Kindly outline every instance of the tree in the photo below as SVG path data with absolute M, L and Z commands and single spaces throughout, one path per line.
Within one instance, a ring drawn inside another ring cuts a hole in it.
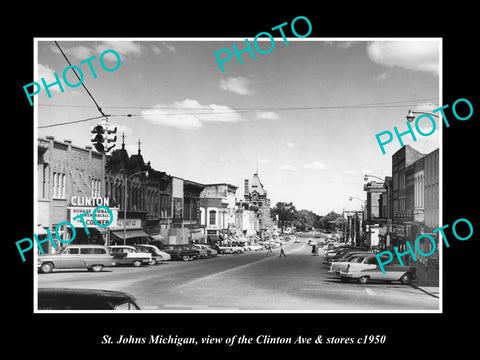
M 331 211 L 326 215 L 321 217 L 318 224 L 320 228 L 326 231 L 332 231 L 336 230 L 337 223 L 335 220 L 343 215 L 339 214 L 338 214 L 333 211 Z
M 285 202 L 277 202 L 274 208 L 271 208 L 270 212 L 272 219 L 276 219 L 277 215 L 280 222 L 280 226 L 291 226 L 288 224 L 293 224 L 297 210 L 296 209 L 292 202 L 287 203 Z

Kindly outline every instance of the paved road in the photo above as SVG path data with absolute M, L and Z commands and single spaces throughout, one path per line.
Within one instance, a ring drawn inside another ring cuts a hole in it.
M 322 256 L 312 256 L 310 247 L 304 237 L 300 243 L 290 243 L 285 246 L 287 257 L 279 258 L 279 250 L 275 249 L 272 253 L 260 252 L 249 252 L 239 255 L 221 255 L 215 258 L 197 260 L 188 262 L 172 261 L 160 265 L 137 268 L 127 267 L 118 267 L 107 269 L 100 273 L 92 273 L 85 271 L 60 271 L 49 274 L 38 274 L 38 287 L 59 287 L 96 288 L 125 291 L 134 295 L 146 310 L 193 311 L 211 310 L 220 311 L 240 310 L 257 311 L 353 311 L 438 310 L 439 300 L 412 287 L 399 284 L 370 283 L 365 285 L 354 283 L 341 283 L 338 278 L 328 274 L 328 267 L 321 262 Z

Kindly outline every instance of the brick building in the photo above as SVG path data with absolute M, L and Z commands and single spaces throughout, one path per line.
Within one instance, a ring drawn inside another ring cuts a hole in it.
M 92 210 L 101 203 L 111 207 L 105 195 L 105 156 L 95 151 L 89 146 L 83 148 L 72 144 L 71 140 L 58 141 L 52 135 L 44 138 L 38 138 L 37 149 L 37 236 L 46 235 L 46 231 L 41 229 L 49 228 L 53 235 L 58 224 L 68 221 L 75 225 L 75 243 L 82 243 L 105 244 L 108 237 L 108 230 L 89 224 L 87 234 L 81 222 L 71 220 L 79 213 Z M 58 232 L 61 238 L 65 241 L 72 238 L 72 229 L 64 224 L 59 227 Z M 49 241 L 41 245 L 44 252 L 49 253 L 57 251 Z M 59 240 L 55 239 L 57 249 L 64 245 Z
M 106 195 L 119 209 L 117 226 L 112 229 L 112 242 L 121 244 L 146 243 L 150 236 L 160 234 L 162 227 L 167 229 L 172 219 L 172 177 L 163 172 L 153 169 L 149 162 L 145 163 L 139 147 L 138 152 L 129 157 L 123 142 L 122 148 L 113 152 L 106 160 L 106 171 L 105 175 Z M 124 242 L 124 232 L 127 238 Z

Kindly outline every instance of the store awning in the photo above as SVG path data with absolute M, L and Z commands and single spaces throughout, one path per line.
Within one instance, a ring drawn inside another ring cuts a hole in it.
M 142 230 L 138 229 L 133 229 L 129 230 L 126 230 L 126 238 L 143 237 L 149 237 L 149 235 Z M 117 237 L 121 239 L 124 239 L 124 232 L 123 230 L 121 231 L 112 231 L 111 233 Z

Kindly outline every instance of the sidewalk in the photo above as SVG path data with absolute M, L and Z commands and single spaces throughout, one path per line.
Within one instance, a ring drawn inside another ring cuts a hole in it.
M 417 268 L 417 281 L 410 284 L 414 287 L 430 295 L 439 298 L 439 270 L 433 267 L 429 267 L 426 271 L 424 264 L 419 262 L 414 263 Z

